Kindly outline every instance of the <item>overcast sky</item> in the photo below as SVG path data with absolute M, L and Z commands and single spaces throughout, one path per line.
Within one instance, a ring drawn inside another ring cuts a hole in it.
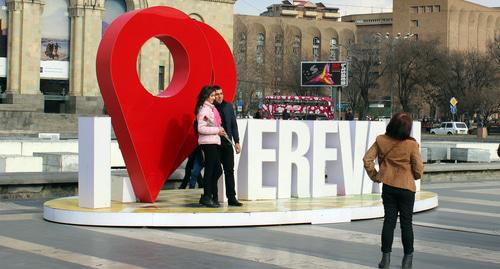
M 329 6 L 335 7 L 339 8 L 341 15 L 384 12 L 392 12 L 392 4 L 393 0 L 320 0 L 311 2 L 321 2 Z M 258 15 L 265 11 L 267 7 L 273 4 L 281 3 L 281 0 L 237 0 L 235 7 L 235 14 Z M 468 1 L 490 7 L 496 6 L 500 6 L 500 0 L 470 0 Z

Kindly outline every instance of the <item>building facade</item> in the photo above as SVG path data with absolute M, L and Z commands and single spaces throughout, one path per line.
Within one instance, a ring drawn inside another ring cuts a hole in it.
M 285 1 L 287 0 L 281 2 L 281 4 L 274 4 L 268 7 L 266 11 L 261 14 L 261 16 L 278 17 L 284 17 L 305 19 L 316 20 L 327 20 L 338 21 L 340 17 L 339 8 L 329 7 L 326 6 L 322 3 L 315 3 L 307 1 Z
M 489 41 L 500 40 L 500 7 L 491 8 L 461 0 L 395 0 L 393 3 L 393 35 L 409 33 L 414 34 L 415 37 L 422 40 L 437 40 L 447 48 L 451 50 L 465 51 L 472 50 L 485 51 Z
M 233 8 L 235 0 L 19 0 L 0 0 L 0 24 L 2 29 L 0 43 L 0 110 L 86 114 L 103 114 L 103 104 L 96 77 L 96 54 L 100 40 L 106 28 L 116 17 L 128 11 L 155 6 L 168 6 L 176 8 L 188 14 L 191 18 L 205 22 L 219 31 L 230 45 L 233 43 Z M 138 57 L 138 74 L 145 88 L 153 94 L 163 90 L 169 82 L 173 72 L 174 65 L 165 45 L 153 38 L 144 45 Z
M 234 24 L 234 38 L 233 49 L 237 66 L 238 76 L 238 98 L 244 102 L 243 111 L 248 111 L 249 101 L 262 99 L 263 96 L 276 94 L 287 95 L 303 95 L 306 89 L 300 87 L 300 61 L 309 61 L 345 60 L 347 55 L 347 47 L 356 41 L 356 27 L 353 23 L 349 23 L 325 20 L 308 20 L 283 17 L 253 16 L 235 15 Z M 308 92 L 317 90 L 316 95 L 323 95 L 320 89 L 313 89 Z M 252 109 L 257 108 L 254 103 Z
M 383 34 L 381 35 L 392 35 L 393 29 L 393 13 L 374 13 L 372 14 L 361 14 L 342 16 L 342 22 L 347 22 L 354 23 L 356 26 L 357 40 L 360 42 L 365 42 L 372 38 L 375 35 Z

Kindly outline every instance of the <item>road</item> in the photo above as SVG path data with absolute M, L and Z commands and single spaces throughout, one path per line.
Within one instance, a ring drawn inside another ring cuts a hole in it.
M 321 225 L 295 225 L 264 227 L 192 229 L 106 228 L 63 225 L 47 222 L 42 219 L 42 200 L 25 201 L 0 201 L 0 268 L 206 268 L 375 268 L 380 255 L 379 240 L 382 223 L 380 219 L 360 221 L 349 223 Z M 415 245 L 414 268 L 500 268 L 500 181 L 435 184 L 423 184 L 424 189 L 436 192 L 440 195 L 440 208 L 414 215 Z M 402 249 L 399 238 L 400 231 L 398 227 L 392 257 L 392 268 L 401 268 Z

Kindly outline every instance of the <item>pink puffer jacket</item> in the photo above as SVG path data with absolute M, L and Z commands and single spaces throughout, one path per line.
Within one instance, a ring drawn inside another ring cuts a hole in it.
M 214 105 L 207 102 L 205 102 L 199 111 L 197 117 L 198 127 L 198 144 L 214 144 L 221 145 L 221 139 L 218 134 L 221 126 L 217 126 L 216 123 L 215 116 L 213 110 L 216 111 Z

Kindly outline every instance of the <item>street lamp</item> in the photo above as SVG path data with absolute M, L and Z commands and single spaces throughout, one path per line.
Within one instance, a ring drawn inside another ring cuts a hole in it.
M 346 45 L 341 44 L 332 42 L 331 45 L 333 49 L 337 51 L 340 48 L 338 47 L 343 47 L 345 48 L 347 53 L 346 58 L 347 66 L 347 70 L 349 70 L 349 64 L 351 60 L 350 49 L 350 44 L 346 46 Z M 338 106 L 339 116 L 341 113 L 341 97 L 342 87 L 338 87 Z M 334 93 L 333 86 L 331 88 L 332 95 L 332 99 L 334 97 Z

